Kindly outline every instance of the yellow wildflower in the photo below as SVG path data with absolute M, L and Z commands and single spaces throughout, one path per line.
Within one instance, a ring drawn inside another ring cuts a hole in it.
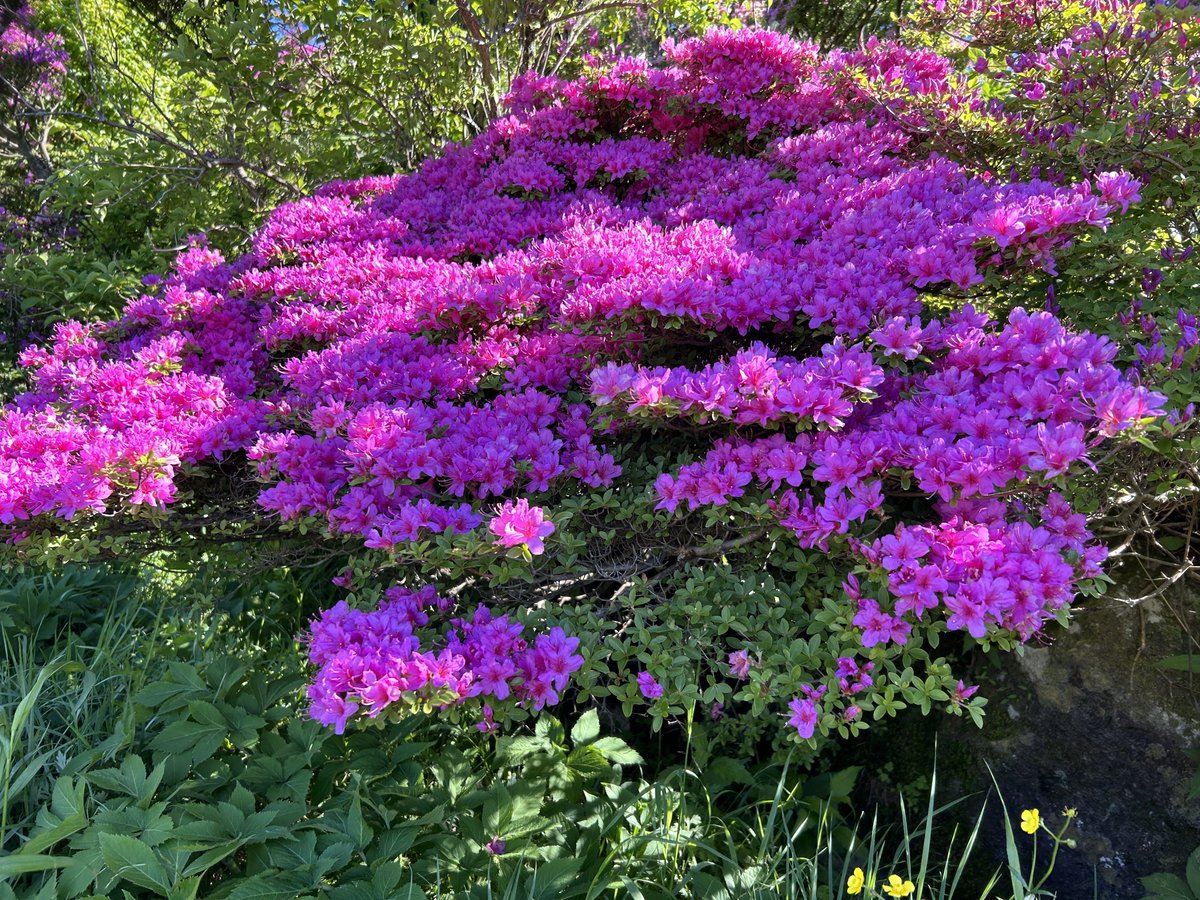
M 1038 808 L 1026 810 L 1021 813 L 1021 830 L 1031 835 L 1036 833 L 1040 824 L 1040 816 Z
M 865 883 L 865 876 L 862 868 L 856 867 L 850 876 L 847 883 L 847 893 L 851 895 L 858 895 L 862 890 Z
M 883 887 L 884 892 L 894 898 L 900 898 L 907 897 L 913 893 L 915 889 L 913 882 L 909 880 L 902 880 L 899 875 L 893 874 L 889 876 L 888 881 Z

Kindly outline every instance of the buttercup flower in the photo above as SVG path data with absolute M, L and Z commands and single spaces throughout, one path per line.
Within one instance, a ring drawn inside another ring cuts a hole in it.
M 1040 825 L 1040 814 L 1037 808 L 1025 810 L 1021 813 L 1021 821 L 1020 828 L 1026 833 L 1031 835 L 1036 833 Z
M 913 893 L 915 889 L 915 885 L 912 881 L 902 879 L 900 875 L 893 874 L 889 876 L 887 883 L 882 886 L 883 891 L 893 898 L 900 898 L 907 897 Z
M 847 882 L 847 893 L 851 895 L 858 895 L 863 889 L 865 882 L 865 875 L 862 867 L 855 867 Z

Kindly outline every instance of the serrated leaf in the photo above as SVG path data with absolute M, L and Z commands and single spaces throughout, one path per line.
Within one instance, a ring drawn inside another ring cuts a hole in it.
M 101 833 L 98 838 L 104 863 L 115 875 L 139 886 L 153 890 L 165 896 L 171 885 L 165 869 L 152 849 L 141 841 L 124 835 Z
M 414 884 L 410 883 L 393 889 L 389 896 L 389 900 L 427 900 L 427 896 L 425 892 Z
M 589 777 L 609 771 L 612 765 L 598 749 L 588 744 L 574 749 L 569 755 L 566 762 L 569 769 L 582 776 Z
M 546 861 L 539 864 L 531 876 L 528 895 L 529 900 L 556 900 L 561 897 L 582 866 L 584 860 L 571 858 Z
M 186 720 L 170 722 L 149 744 L 154 751 L 168 755 L 182 755 L 190 759 L 194 765 L 212 756 L 224 742 L 226 735 L 225 725 L 212 723 L 204 724 Z
M 419 828 L 411 825 L 394 828 L 380 835 L 372 847 L 372 862 L 378 859 L 387 860 L 393 860 L 399 858 L 411 848 L 419 834 Z M 333 845 L 346 847 L 347 845 Z
M 168 894 L 168 900 L 193 900 L 197 897 L 201 882 L 201 878 L 198 876 L 181 879 L 172 887 Z
M 576 748 L 581 744 L 587 744 L 599 737 L 600 731 L 598 714 L 595 709 L 589 709 L 580 717 L 571 730 L 571 739 Z
M 227 900 L 295 900 L 310 886 L 306 879 L 293 872 L 272 871 L 259 874 L 235 887 L 228 895 Z
M 47 830 L 33 836 L 17 851 L 19 855 L 36 855 L 84 828 L 88 825 L 87 817 L 82 813 L 77 813 L 69 816 Z
M 590 746 L 596 749 L 610 762 L 620 765 L 637 765 L 643 762 L 642 757 L 632 748 L 621 739 L 614 737 L 603 737 L 593 742 Z
M 83 779 L 78 780 L 68 777 L 63 777 L 56 780 L 53 788 L 50 807 L 52 812 L 64 821 L 74 815 L 85 814 L 85 789 Z
M 1156 873 L 1140 879 L 1148 894 L 1153 895 L 1156 900 L 1195 900 L 1194 896 L 1186 882 L 1177 876 L 1167 873 Z

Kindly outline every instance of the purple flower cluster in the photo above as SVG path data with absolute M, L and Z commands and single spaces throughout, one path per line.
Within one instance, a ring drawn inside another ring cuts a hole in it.
M 1097 575 L 1105 550 L 1092 544 L 1083 516 L 1073 513 L 1061 495 L 1048 492 L 1044 507 L 1030 508 L 1019 488 L 1047 489 L 1074 466 L 1089 464 L 1088 452 L 1102 440 L 1160 414 L 1161 397 L 1123 379 L 1112 363 L 1117 348 L 1105 338 L 1070 333 L 1050 314 L 1015 311 L 1002 330 L 968 308 L 939 325 L 905 326 L 908 345 L 936 355 L 937 364 L 868 379 L 880 392 L 841 423 L 819 423 L 817 432 L 719 441 L 703 460 L 658 477 L 659 508 L 721 506 L 756 489 L 803 546 L 829 550 L 835 540 L 876 568 L 895 604 L 890 611 L 848 584 L 864 646 L 904 641 L 914 622 L 938 609 L 951 627 L 983 638 L 989 622 L 1027 638 L 1071 598 L 1075 579 Z M 935 499 L 939 522 L 898 526 L 893 533 L 868 544 L 852 536 L 855 527 L 882 509 L 889 488 L 907 480 Z M 881 348 L 884 355 L 903 349 L 903 341 L 889 339 Z
M 827 701 L 823 706 L 822 701 L 828 697 L 829 701 L 838 699 L 842 701 L 840 716 L 843 723 L 853 722 L 861 716 L 861 708 L 853 702 L 855 696 L 869 689 L 876 682 L 872 673 L 876 665 L 872 662 L 860 663 L 850 657 L 838 657 L 833 675 L 836 680 L 836 687 L 831 694 L 829 687 L 805 685 L 801 687 L 802 697 L 794 698 L 789 705 L 790 716 L 788 723 L 804 741 L 814 736 L 823 711 L 835 706 Z
M 1100 146 L 1107 138 L 1101 133 L 1088 135 L 1089 125 L 1110 123 L 1120 128 L 1124 137 L 1142 146 L 1149 140 L 1188 141 L 1200 136 L 1200 123 L 1194 115 L 1194 93 L 1200 81 L 1194 37 L 1194 13 L 1184 11 L 1190 4 L 1125 0 L 1083 0 L 1077 3 L 1047 3 L 1042 0 L 922 0 L 912 8 L 905 33 L 925 32 L 939 38 L 952 34 L 964 45 L 982 50 L 973 67 L 998 82 L 1005 91 L 992 90 L 989 101 L 974 95 L 968 104 L 974 114 L 989 115 L 1028 144 L 1076 155 L 1078 160 L 1064 160 L 1064 166 L 1089 160 L 1088 139 Z M 1138 185 L 1120 173 L 1098 173 L 1096 179 L 1103 194 L 1123 209 L 1138 199 Z
M 1101 442 L 1158 414 L 1160 399 L 1119 374 L 1106 340 L 1068 332 L 1051 314 L 1017 312 L 1001 325 L 967 307 L 940 318 L 925 309 L 923 293 L 961 298 L 991 270 L 1052 265 L 1053 252 L 1135 200 L 1137 185 L 1120 173 L 1076 184 L 1003 180 L 944 159 L 908 123 L 904 106 L 879 100 L 873 84 L 900 85 L 909 99 L 958 101 L 947 61 L 886 42 L 829 54 L 776 33 L 742 30 L 666 45 L 663 65 L 627 58 L 593 64 L 575 81 L 526 75 L 513 86 L 508 114 L 412 174 L 333 183 L 274 212 L 243 257 L 228 261 L 199 240 L 114 323 L 61 326 L 49 344 L 24 353 L 32 388 L 0 415 L 0 519 L 11 537 L 135 504 L 170 505 L 183 475 L 202 466 L 248 458 L 264 511 L 384 550 L 436 536 L 488 531 L 496 544 L 542 553 L 553 526 L 552 496 L 604 488 L 621 476 L 618 442 L 665 424 L 694 439 L 695 461 L 657 477 L 658 508 L 666 514 L 757 498 L 803 546 L 844 552 L 869 570 L 866 587 L 847 582 L 864 646 L 903 641 L 916 622 L 942 622 L 980 637 L 993 628 L 1031 634 L 1103 559 L 1082 521 L 1052 489 Z M 579 660 L 575 640 L 555 631 L 527 643 L 518 624 L 482 610 L 430 644 L 417 638 L 433 597 L 396 593 L 374 613 L 338 606 L 313 626 L 313 715 L 340 728 L 358 709 L 443 705 L 471 697 L 554 703 Z M 897 497 L 914 489 L 934 500 L 933 513 L 880 530 Z M 793 710 L 802 732 L 815 723 L 821 697 L 811 693 Z M 638 685 L 646 698 L 663 689 L 645 672 Z M 748 657 L 729 662 L 738 678 L 748 675 Z
M 637 412 L 650 417 L 689 417 L 701 422 L 728 420 L 738 424 L 767 426 L 785 419 L 791 422 L 840 428 L 854 404 L 884 379 L 884 372 L 861 346 L 846 348 L 840 339 L 824 346 L 821 355 L 800 361 L 776 355 L 760 342 L 737 353 L 728 363 L 717 363 L 694 373 L 685 368 L 647 367 L 610 363 L 591 372 L 591 395 L 597 406 L 616 405 L 625 413 Z
M 1168 342 L 1163 333 L 1162 323 L 1152 315 L 1143 312 L 1143 299 L 1139 297 L 1134 299 L 1128 310 L 1118 314 L 1118 320 L 1135 338 L 1142 338 L 1134 347 L 1138 370 L 1148 374 L 1157 368 L 1173 371 L 1182 368 L 1189 352 L 1200 344 L 1200 316 L 1183 308 L 1177 309 L 1171 328 L 1177 332 L 1171 352 L 1168 356 Z M 1146 274 L 1152 284 L 1155 274 L 1161 279 L 1161 272 Z M 1153 293 L 1154 288 L 1143 285 L 1146 294 Z M 1184 258 L 1192 254 L 1190 246 Z
M 230 264 L 200 242 L 177 260 L 175 274 L 130 304 L 116 323 L 63 327 L 49 346 L 26 353 L 35 388 L 0 418 L 0 506 L 5 521 L 110 510 L 122 503 L 169 503 L 180 467 L 246 450 L 265 485 L 259 503 L 285 520 L 322 518 L 331 532 L 360 536 L 368 546 L 386 548 L 439 533 L 462 534 L 483 524 L 476 502 L 514 492 L 544 492 L 569 479 L 590 487 L 609 486 L 622 470 L 588 423 L 592 407 L 566 399 L 574 385 L 591 389 L 597 401 L 706 420 L 838 427 L 883 378 L 863 346 L 834 340 L 810 359 L 795 359 L 758 344 L 698 373 L 646 367 L 639 358 L 646 337 L 670 321 L 720 329 L 820 327 L 857 340 L 882 326 L 894 347 L 922 308 L 916 290 L 928 285 L 970 286 L 984 267 L 1024 257 L 1037 263 L 1081 226 L 1103 222 L 1111 208 L 1087 185 L 1010 184 L 974 177 L 948 160 L 927 156 L 853 84 L 863 68 L 927 66 L 926 53 L 906 57 L 896 48 L 824 55 L 778 34 L 725 31 L 669 47 L 666 67 L 622 59 L 571 82 L 529 77 L 518 81 L 511 99 L 515 113 L 411 175 L 328 185 L 311 198 L 279 207 L 255 239 L 252 252 Z M 737 134 L 756 142 L 725 151 Z
M 416 591 L 394 586 L 374 611 L 353 610 L 343 600 L 310 624 L 309 659 L 319 669 L 308 691 L 312 717 L 342 734 L 349 719 L 361 710 L 372 719 L 392 707 L 408 710 L 447 706 L 480 697 L 486 721 L 491 722 L 493 703 L 512 700 L 538 709 L 557 702 L 583 660 L 576 652 L 580 640 L 566 636 L 559 627 L 529 639 L 522 625 L 481 606 L 468 618 L 452 618 L 449 630 L 424 650 L 421 629 L 430 624 L 430 611 L 448 613 L 453 602 L 438 596 L 431 585 Z
M 0 85 L 0 96 L 10 109 L 20 106 L 29 107 L 44 103 L 59 96 L 68 58 L 62 38 L 53 32 L 45 32 L 36 27 L 31 7 L 27 3 L 12 10 L 6 26 L 0 33 L 0 71 L 4 74 Z

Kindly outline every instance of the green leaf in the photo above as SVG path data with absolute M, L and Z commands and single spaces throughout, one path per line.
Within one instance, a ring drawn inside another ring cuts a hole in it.
M 589 709 L 580 717 L 571 730 L 571 739 L 574 745 L 587 744 L 599 737 L 600 731 L 598 715 L 596 709 Z
M 170 888 L 170 882 L 165 869 L 152 849 L 141 841 L 124 835 L 102 833 L 98 836 L 104 863 L 116 875 L 134 884 L 153 890 L 165 897 Z
M 17 851 L 19 855 L 35 855 L 86 827 L 88 823 L 87 817 L 82 813 L 76 813 L 67 817 L 51 828 L 32 837 Z
M 50 808 L 54 814 L 64 820 L 74 815 L 80 815 L 85 813 L 85 786 L 82 779 L 76 780 L 69 777 L 63 777 L 56 780 L 52 793 Z
M 1008 810 L 994 773 L 988 765 L 988 770 L 1000 800 L 1003 819 L 1008 873 L 1012 891 L 1012 900 L 1026 900 L 1026 881 L 1021 869 L 1020 855 L 1011 825 Z
M 352 801 L 350 811 L 346 820 L 346 833 L 351 839 L 357 849 L 362 850 L 370 843 L 374 836 L 374 831 L 367 823 L 363 814 L 361 799 L 356 795 Z
M 295 872 L 267 871 L 241 883 L 229 893 L 227 900 L 294 900 L 310 887 L 306 880 Z
M 632 748 L 621 739 L 614 737 L 604 737 L 593 742 L 590 746 L 596 749 L 607 759 L 611 762 L 620 765 L 637 765 L 643 762 L 642 757 Z
M 21 731 L 33 708 L 48 678 L 67 665 L 64 661 L 58 661 L 42 668 L 38 673 L 31 688 L 18 704 L 8 727 L 8 733 L 15 737 Z
M 1188 858 L 1186 869 L 1186 876 L 1189 887 L 1194 897 L 1200 897 L 1200 847 L 1197 847 Z
M 1193 673 L 1200 673 L 1200 656 L 1196 655 L 1181 655 L 1166 658 L 1157 662 L 1157 667 L 1169 670 Z
M 1196 900 L 1187 883 L 1177 876 L 1166 873 L 1157 873 L 1140 878 L 1143 886 L 1154 900 Z
M 584 860 L 568 858 L 547 861 L 540 864 L 532 874 L 528 894 L 529 900 L 556 900 L 563 895 L 565 889 L 571 882 L 582 866 Z
M 171 889 L 168 893 L 168 900 L 195 900 L 199 890 L 201 882 L 201 876 L 192 877 L 180 879 Z
M 397 859 L 409 850 L 415 842 L 421 830 L 412 824 L 392 829 L 379 836 L 372 848 L 374 858 L 388 860 Z M 349 847 L 349 845 L 343 844 L 333 846 L 322 853 L 322 858 L 330 850 L 339 847 Z M 347 852 L 346 859 L 340 864 L 344 866 L 350 860 Z
M 227 734 L 226 725 L 210 722 L 203 724 L 186 720 L 170 722 L 151 742 L 151 748 L 157 752 L 169 755 L 182 755 L 190 759 L 194 765 L 212 756 L 223 743 Z
M 609 770 L 612 764 L 594 746 L 584 745 L 573 750 L 567 758 L 566 763 L 569 769 L 581 776 L 588 777 L 601 774 Z
M 0 878 L 6 878 L 29 873 L 46 871 L 63 867 L 70 862 L 69 858 L 48 856 L 36 854 L 14 854 L 8 856 L 0 857 Z
M 753 785 L 755 780 L 753 775 L 742 762 L 726 756 L 722 756 L 714 759 L 705 766 L 701 774 L 702 781 L 710 791 L 719 791 L 734 784 L 745 785 Z
M 528 761 L 535 756 L 549 750 L 549 746 L 546 740 L 540 737 L 532 737 L 518 736 L 503 740 L 498 746 L 498 756 L 502 764 L 515 766 Z

